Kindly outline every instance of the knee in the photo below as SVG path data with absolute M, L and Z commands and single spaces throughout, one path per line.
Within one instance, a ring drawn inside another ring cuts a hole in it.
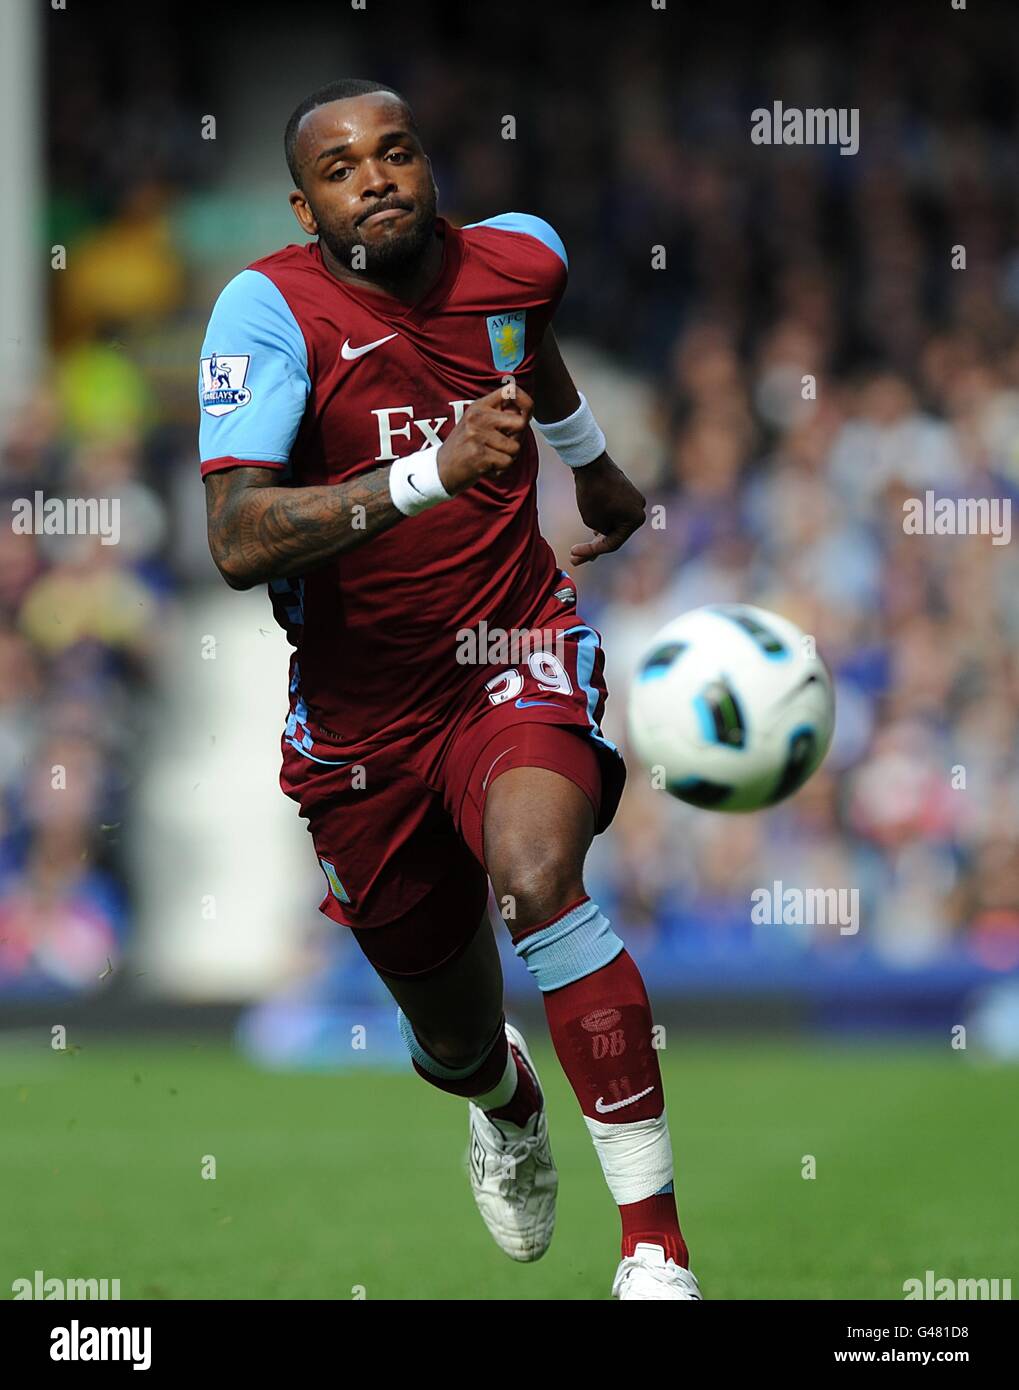
M 439 1064 L 450 1069 L 461 1069 L 470 1066 L 477 1061 L 491 1044 L 493 1035 L 498 1025 L 498 1019 L 484 1035 L 475 1030 L 458 1028 L 454 1021 L 433 1029 L 424 1029 L 418 1024 L 414 1024 L 414 1033 L 422 1048 Z
M 489 869 L 499 910 L 512 933 L 554 915 L 584 893 L 582 865 L 567 848 L 554 842 L 535 842 L 524 837 L 498 845 L 489 857 Z

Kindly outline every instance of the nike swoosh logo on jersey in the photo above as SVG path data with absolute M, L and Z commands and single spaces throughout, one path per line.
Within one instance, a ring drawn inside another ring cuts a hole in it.
M 394 333 L 368 344 L 354 348 L 350 346 L 349 337 L 341 346 L 341 355 L 344 360 L 354 360 L 396 337 L 398 334 Z
M 596 1101 L 595 1106 L 597 1112 L 602 1114 L 612 1112 L 632 1104 L 654 1091 L 654 1086 L 650 1086 L 644 1090 L 634 1095 L 613 1103 L 603 1103 L 603 1098 L 599 1096 Z
M 521 698 L 517 698 L 515 704 L 517 708 L 522 708 L 539 705 L 544 705 L 556 707 L 556 703 L 552 701 L 536 700 L 530 700 Z

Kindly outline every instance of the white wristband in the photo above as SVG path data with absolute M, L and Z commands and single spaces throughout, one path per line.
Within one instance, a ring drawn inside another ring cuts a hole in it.
M 561 421 L 544 424 L 534 419 L 534 424 L 567 465 L 574 469 L 582 467 L 596 459 L 605 451 L 606 443 L 605 436 L 596 421 L 584 395 L 578 392 L 581 404 L 575 412 Z
M 394 505 L 404 514 L 410 516 L 451 499 L 439 479 L 437 459 L 440 445 L 434 445 L 420 451 L 396 460 L 390 468 L 389 479 L 390 494 Z

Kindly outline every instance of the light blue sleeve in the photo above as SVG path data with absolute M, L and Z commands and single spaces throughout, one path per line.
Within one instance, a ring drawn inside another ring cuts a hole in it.
M 467 226 L 474 227 L 487 227 L 529 235 L 540 241 L 560 258 L 564 266 L 568 269 L 568 261 L 566 249 L 560 237 L 548 222 L 534 215 L 516 212 L 508 212 Z
M 226 285 L 214 306 L 201 351 L 199 382 L 200 423 L 199 446 L 202 464 L 227 457 L 286 467 L 310 392 L 306 344 L 300 328 L 284 296 L 267 276 L 247 268 Z

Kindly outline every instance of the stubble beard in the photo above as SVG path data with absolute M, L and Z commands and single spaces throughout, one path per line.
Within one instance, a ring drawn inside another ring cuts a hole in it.
M 426 205 L 421 207 L 411 226 L 394 229 L 371 241 L 362 239 L 356 226 L 343 232 L 319 222 L 319 237 L 337 262 L 368 278 L 393 278 L 409 274 L 420 261 L 434 234 L 436 221 L 436 203 L 434 195 Z

